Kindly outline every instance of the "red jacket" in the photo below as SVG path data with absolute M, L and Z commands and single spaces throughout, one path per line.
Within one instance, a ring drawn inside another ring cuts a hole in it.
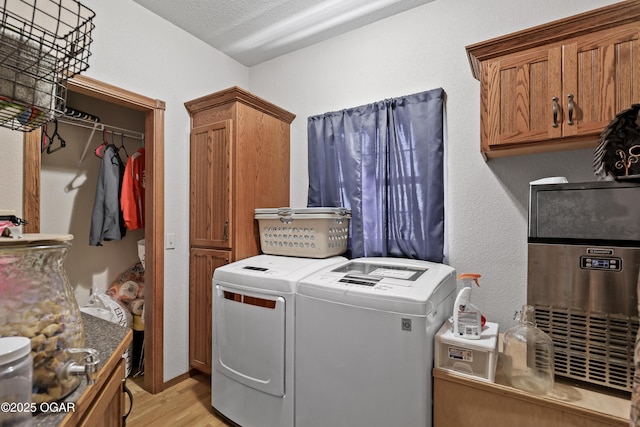
M 123 178 L 121 196 L 120 202 L 126 227 L 129 231 L 144 228 L 145 208 L 145 148 L 140 148 L 137 152 L 131 155 L 127 161 Z

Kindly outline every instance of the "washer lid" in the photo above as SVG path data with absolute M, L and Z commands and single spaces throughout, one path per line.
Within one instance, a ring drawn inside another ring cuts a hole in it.
M 272 290 L 282 292 L 294 292 L 299 280 L 323 268 L 345 262 L 346 258 L 338 256 L 324 259 L 303 258 L 268 255 L 259 255 L 231 263 L 216 269 L 213 276 L 213 281 L 258 289 Z
M 390 282 L 400 286 L 410 286 L 424 274 L 428 270 L 427 266 L 395 264 L 374 261 L 370 262 L 364 262 L 355 260 L 333 270 L 333 272 L 342 273 L 346 274 L 338 280 L 341 282 L 359 284 L 366 286 L 374 286 L 385 279 Z
M 394 258 L 360 258 L 332 267 L 326 268 L 301 280 L 298 286 L 297 294 L 355 306 L 416 315 L 425 315 L 430 312 L 444 299 L 456 290 L 455 271 L 452 267 L 441 264 L 424 261 Z

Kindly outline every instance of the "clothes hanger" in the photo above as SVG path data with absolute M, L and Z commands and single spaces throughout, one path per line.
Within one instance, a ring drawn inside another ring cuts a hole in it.
M 52 143 L 51 138 L 48 134 L 48 123 L 44 123 L 42 127 L 41 142 L 41 153 L 44 153 L 51 144 Z
M 102 159 L 104 156 L 104 152 L 109 143 L 107 139 L 107 133 L 106 129 L 103 128 L 103 141 L 95 150 L 95 155 L 100 158 Z
M 125 155 L 128 159 L 129 156 L 125 146 L 124 143 L 125 136 L 124 133 L 121 133 L 121 145 L 122 146 L 118 147 L 118 151 L 123 150 L 125 154 Z
M 111 157 L 111 161 L 112 165 L 121 166 L 122 162 L 122 161 L 119 154 L 119 148 L 115 143 L 115 134 L 112 130 L 111 133 L 111 144 L 113 147 L 115 151 L 113 156 Z
M 58 120 L 54 118 L 54 125 L 55 123 L 54 132 L 53 134 L 50 138 L 50 142 L 47 146 L 46 150 L 48 155 L 63 148 L 66 146 L 66 142 L 61 136 L 58 132 Z M 60 145 L 59 146 L 55 148 L 51 148 L 54 143 L 56 139 L 58 140 Z

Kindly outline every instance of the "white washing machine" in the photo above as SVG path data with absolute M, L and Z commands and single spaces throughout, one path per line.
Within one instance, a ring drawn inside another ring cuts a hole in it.
M 296 296 L 296 331 L 295 422 L 297 427 L 386 427 L 390 426 L 427 427 L 432 426 L 432 374 L 435 334 L 452 312 L 456 287 L 455 269 L 445 265 L 423 261 L 392 258 L 359 258 L 326 268 L 300 281 Z
M 343 257 L 316 259 L 261 255 L 238 261 L 216 269 L 213 276 L 212 356 L 213 360 L 211 401 L 214 408 L 228 418 L 244 427 L 288 427 L 294 425 L 294 302 L 296 285 L 300 279 L 321 269 L 345 261 Z

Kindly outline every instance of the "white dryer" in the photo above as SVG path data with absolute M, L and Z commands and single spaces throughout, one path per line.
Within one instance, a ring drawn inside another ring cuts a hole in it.
M 343 257 L 316 259 L 260 255 L 238 261 L 216 269 L 213 276 L 212 356 L 211 395 L 212 406 L 224 416 L 244 427 L 289 427 L 294 425 L 294 302 L 296 285 L 300 279 L 321 269 L 345 261 Z
M 442 324 L 452 313 L 456 287 L 455 269 L 445 265 L 423 261 L 392 258 L 359 258 L 326 268 L 300 281 L 296 296 L 296 332 L 295 421 L 297 427 L 382 427 L 393 426 L 430 427 L 432 423 L 432 373 L 435 335 Z

